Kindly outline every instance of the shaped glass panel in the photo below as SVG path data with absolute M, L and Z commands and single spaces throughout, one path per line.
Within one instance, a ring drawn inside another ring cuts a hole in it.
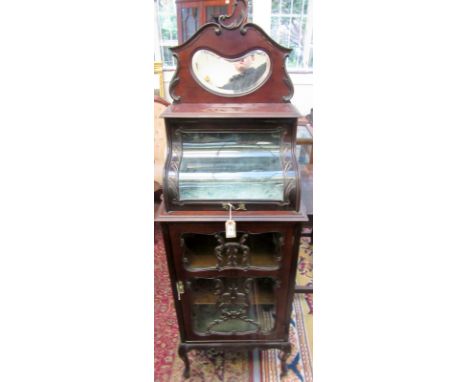
M 222 57 L 209 50 L 201 49 L 194 54 L 192 60 L 192 72 L 195 78 L 200 85 L 207 90 L 213 93 L 224 96 L 235 96 L 244 95 L 252 92 L 264 84 L 269 77 L 271 70 L 271 66 L 270 59 L 267 53 L 261 50 L 253 50 L 241 57 L 230 59 Z
M 195 333 L 202 334 L 236 335 L 249 334 L 266 334 L 272 331 L 275 326 L 276 301 L 275 292 L 275 281 L 271 278 L 266 277 L 262 278 L 224 278 L 208 279 L 198 278 L 191 281 L 192 305 L 192 322 Z
M 179 173 L 179 195 L 181 201 L 213 200 L 254 200 L 283 201 L 285 176 L 282 165 L 282 160 L 280 151 L 282 130 L 273 131 L 269 130 L 250 132 L 246 131 L 232 132 L 200 132 L 188 130 L 181 131 L 182 156 Z

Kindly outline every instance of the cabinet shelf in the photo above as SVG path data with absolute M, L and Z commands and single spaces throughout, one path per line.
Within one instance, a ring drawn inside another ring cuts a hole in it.
M 271 259 L 271 254 L 266 252 L 261 253 L 255 253 L 251 255 L 250 267 L 254 269 L 264 268 L 273 269 L 278 267 L 277 262 L 273 263 Z M 188 270 L 207 269 L 209 268 L 212 269 L 216 268 L 216 259 L 213 259 L 213 254 L 207 253 L 201 253 L 195 257 L 188 268 Z
M 228 334 L 247 335 L 257 331 L 261 334 L 266 334 L 272 331 L 275 325 L 275 320 L 274 311 L 263 306 L 264 307 L 257 306 L 250 309 L 246 312 L 246 318 L 253 322 L 249 322 L 245 320 L 237 319 L 220 320 L 218 324 L 213 324 L 214 319 L 220 319 L 217 311 L 214 307 L 214 305 L 199 305 L 194 307 L 193 313 L 194 327 L 194 332 L 201 334 L 205 334 L 209 332 L 213 334 Z
M 274 295 L 272 291 L 260 290 L 259 291 L 255 291 L 251 297 L 251 305 L 274 305 Z M 218 302 L 218 297 L 210 292 L 199 292 L 193 294 L 193 298 L 192 303 L 195 305 L 214 305 Z
M 186 270 L 191 271 L 233 269 L 272 270 L 278 269 L 282 255 L 282 246 L 283 240 L 281 234 L 277 232 L 264 233 L 260 234 L 250 234 L 243 232 L 238 232 L 236 239 L 225 239 L 224 233 L 210 234 L 194 234 L 190 233 L 182 235 L 182 241 L 184 249 L 184 266 Z

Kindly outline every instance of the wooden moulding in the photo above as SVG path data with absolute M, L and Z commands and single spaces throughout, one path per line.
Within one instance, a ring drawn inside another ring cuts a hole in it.
M 162 204 L 155 208 L 155 222 L 223 222 L 227 220 L 228 215 L 228 211 L 218 211 L 214 210 L 210 211 L 174 211 L 168 212 L 165 207 L 165 203 L 160 203 Z M 262 211 L 232 211 L 232 217 L 235 221 L 256 222 L 254 221 L 273 222 L 304 222 L 308 221 L 306 213 L 305 206 L 301 205 L 300 212 L 284 210 Z
M 246 104 L 224 103 L 217 103 L 213 104 L 207 103 L 199 103 L 195 104 L 172 104 L 162 113 L 161 117 L 166 118 L 298 118 L 302 115 L 291 103 L 262 103 Z

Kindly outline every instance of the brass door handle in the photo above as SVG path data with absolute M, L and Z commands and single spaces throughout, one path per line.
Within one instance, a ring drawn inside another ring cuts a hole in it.
M 183 282 L 181 281 L 177 281 L 176 286 L 178 297 L 179 302 L 181 299 L 181 295 L 185 293 L 184 286 Z

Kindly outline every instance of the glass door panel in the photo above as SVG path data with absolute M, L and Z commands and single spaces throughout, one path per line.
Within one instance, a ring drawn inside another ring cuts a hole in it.
M 276 284 L 274 279 L 269 277 L 262 278 L 221 278 L 211 279 L 199 278 L 190 280 L 190 287 L 192 298 L 192 326 L 196 334 L 203 335 L 213 334 L 226 335 L 267 334 L 274 330 L 276 305 L 274 288 Z
M 237 237 L 232 239 L 226 239 L 224 232 L 213 234 L 201 234 L 185 233 L 181 235 L 183 252 L 183 259 L 184 268 L 189 271 L 235 269 L 241 269 L 246 270 L 250 269 L 267 270 L 271 270 L 278 269 L 282 256 L 283 236 L 278 232 L 273 232 L 258 234 L 251 234 L 243 232 L 237 232 Z
M 199 27 L 199 9 L 196 7 L 186 7 L 181 9 L 181 22 L 182 42 L 184 42 L 190 38 L 197 30 Z
M 227 6 L 207 6 L 206 9 L 206 23 L 217 22 L 219 16 L 222 15 L 227 15 L 228 11 Z

